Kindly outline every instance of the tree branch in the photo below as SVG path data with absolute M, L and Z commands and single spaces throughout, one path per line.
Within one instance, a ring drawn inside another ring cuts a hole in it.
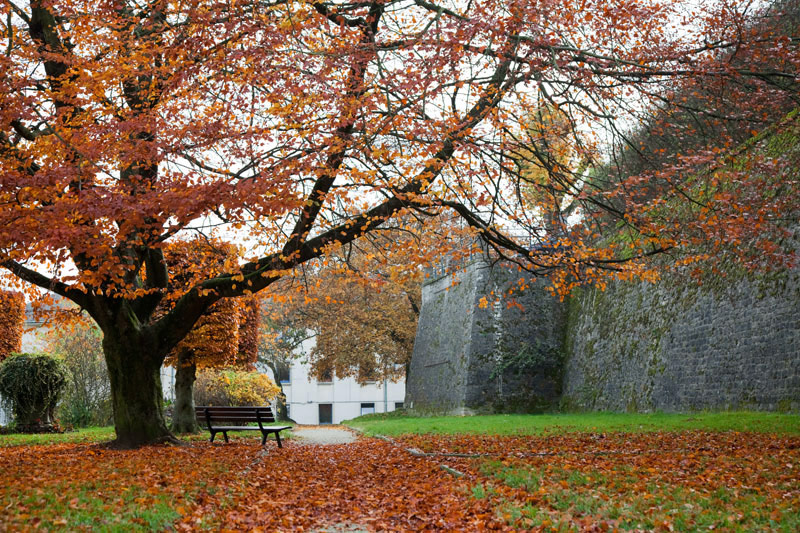
M 15 261 L 11 260 L 7 260 L 0 263 L 1 266 L 9 271 L 19 278 L 27 282 L 57 294 L 74 302 L 82 308 L 87 307 L 88 302 L 88 298 L 85 292 L 61 282 L 57 281 L 42 274 L 26 267 Z

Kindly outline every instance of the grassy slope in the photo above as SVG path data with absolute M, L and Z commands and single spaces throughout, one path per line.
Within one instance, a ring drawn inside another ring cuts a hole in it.
M 458 417 L 417 417 L 385 415 L 369 415 L 344 422 L 348 426 L 358 429 L 368 434 L 398 435 L 408 433 L 454 434 L 458 433 L 509 434 L 548 434 L 568 432 L 633 432 L 666 431 L 701 429 L 716 431 L 734 430 L 767 433 L 800 434 L 800 415 L 747 412 L 703 413 L 684 414 L 630 414 L 608 413 L 524 415 L 493 415 Z

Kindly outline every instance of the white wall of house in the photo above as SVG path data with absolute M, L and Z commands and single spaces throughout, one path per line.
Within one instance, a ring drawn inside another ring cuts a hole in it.
M 369 382 L 360 386 L 354 377 L 342 378 L 334 377 L 331 382 L 319 382 L 310 375 L 310 365 L 303 361 L 303 354 L 307 354 L 314 347 L 315 339 L 305 340 L 298 352 L 298 357 L 290 367 L 290 380 L 282 382 L 283 391 L 286 396 L 289 417 L 299 424 L 309 424 L 313 425 L 329 423 L 337 424 L 364 414 L 390 412 L 403 406 L 405 395 L 405 379 L 395 382 L 387 381 Z

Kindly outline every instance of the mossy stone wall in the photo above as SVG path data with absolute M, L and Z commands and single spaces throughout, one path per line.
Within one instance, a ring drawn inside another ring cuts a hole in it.
M 456 413 L 498 411 L 534 411 L 551 408 L 559 402 L 564 409 L 631 411 L 684 411 L 710 409 L 747 409 L 777 411 L 800 411 L 800 275 L 795 271 L 763 277 L 742 275 L 707 280 L 702 286 L 672 275 L 657 283 L 611 283 L 606 290 L 582 289 L 564 303 L 549 295 L 541 279 L 534 284 L 520 273 L 476 259 L 454 274 L 434 276 L 424 286 L 422 308 L 407 387 L 407 404 L 420 411 Z M 519 307 L 508 305 L 510 288 Z M 490 305 L 478 305 L 485 296 Z M 503 296 L 493 304 L 492 297 L 499 294 Z
M 800 410 L 800 281 L 796 271 L 767 279 L 744 276 L 699 286 L 673 276 L 656 283 L 614 283 L 606 291 L 584 290 L 573 297 L 566 331 L 563 404 L 567 408 L 624 411 L 683 411 L 708 409 Z
M 520 290 L 520 273 L 498 266 L 492 267 L 482 258 L 478 258 L 453 273 L 433 276 L 423 286 L 421 312 L 407 384 L 406 404 L 417 411 L 442 413 L 503 412 L 527 412 L 551 408 L 557 401 L 560 393 L 561 345 L 563 334 L 562 305 L 544 294 L 542 283 Z M 506 294 L 511 287 L 515 289 L 514 298 L 524 307 L 508 307 L 508 298 L 494 299 L 493 295 Z M 487 305 L 481 305 L 481 298 L 486 298 Z

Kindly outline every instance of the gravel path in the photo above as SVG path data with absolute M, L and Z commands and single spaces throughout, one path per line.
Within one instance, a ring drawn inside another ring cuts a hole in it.
M 344 444 L 354 442 L 358 437 L 356 433 L 349 429 L 342 426 L 303 426 L 299 425 L 292 428 L 292 434 L 293 438 L 304 444 L 317 444 L 321 445 L 332 444 Z

